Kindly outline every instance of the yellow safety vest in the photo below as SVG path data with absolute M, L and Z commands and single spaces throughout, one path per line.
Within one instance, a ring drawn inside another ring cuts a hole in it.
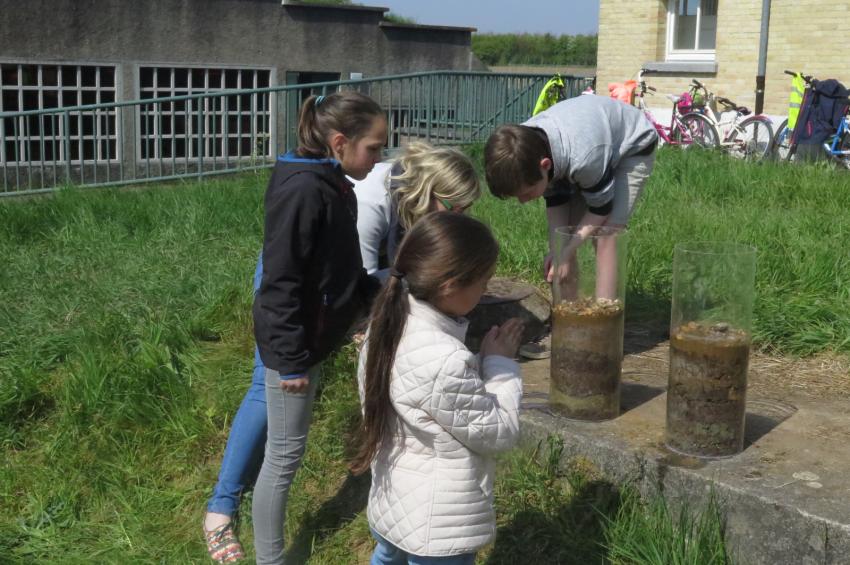
M 532 115 L 533 116 L 547 109 L 559 101 L 559 94 L 565 85 L 562 77 L 558 74 L 557 74 L 545 84 L 536 102 Z
M 797 73 L 792 80 L 792 87 L 789 98 L 789 105 L 787 126 L 789 130 L 794 130 L 800 111 L 806 85 L 805 81 L 800 73 Z

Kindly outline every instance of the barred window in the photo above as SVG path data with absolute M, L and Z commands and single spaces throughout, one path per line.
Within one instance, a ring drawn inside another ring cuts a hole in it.
M 247 93 L 203 98 L 146 104 L 139 108 L 140 155 L 141 159 L 197 159 L 199 155 L 205 158 L 235 158 L 269 156 L 272 149 L 270 97 L 268 93 Z M 142 100 L 224 90 L 244 90 L 270 87 L 271 71 L 261 69 L 246 69 L 141 67 L 139 71 L 140 96 Z
M 116 108 L 69 112 L 67 116 L 62 112 L 4 118 L 0 124 L 0 136 L 5 141 L 0 148 L 0 160 L 4 163 L 66 161 L 66 150 L 70 153 L 70 162 L 104 161 L 117 159 L 117 135 Z M 116 98 L 115 66 L 57 65 L 0 63 L 0 112 L 15 112 L 100 104 L 114 102 Z

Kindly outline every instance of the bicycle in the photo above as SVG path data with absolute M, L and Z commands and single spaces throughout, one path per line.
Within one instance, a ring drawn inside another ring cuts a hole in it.
M 642 76 L 646 69 L 641 69 L 638 74 L 638 88 L 635 94 L 638 102 L 638 106 L 653 125 L 662 141 L 671 145 L 687 148 L 694 146 L 701 148 L 719 148 L 720 136 L 714 124 L 705 116 L 697 112 L 688 112 L 683 114 L 679 112 L 679 104 L 682 100 L 682 96 L 669 94 L 665 96 L 674 104 L 669 127 L 656 121 L 652 113 L 647 107 L 644 99 L 648 92 L 658 92 L 655 88 L 647 85 Z
M 721 136 L 720 146 L 735 158 L 753 160 L 763 160 L 771 153 L 772 143 L 774 136 L 772 121 L 765 115 L 751 115 L 751 111 L 747 107 L 738 105 L 729 99 L 717 96 L 706 88 L 700 81 L 693 78 L 689 90 L 694 100 L 698 100 L 697 95 L 701 94 L 704 101 L 702 105 L 693 105 L 701 109 L 696 110 L 712 120 Z M 734 116 L 730 119 L 726 116 L 734 112 Z M 723 108 L 720 112 L 717 108 L 718 104 Z
M 850 170 L 850 113 L 850 106 L 848 108 L 836 131 L 821 144 L 822 149 L 835 163 Z M 772 152 L 780 161 L 794 161 L 797 148 L 796 142 L 793 137 L 793 130 L 788 128 L 788 119 L 786 118 L 780 125 L 774 137 L 772 145 Z M 806 75 L 800 74 L 806 85 L 806 96 L 808 96 L 812 85 L 816 79 L 810 75 Z M 797 76 L 795 72 L 785 70 L 784 75 Z M 850 98 L 846 102 L 850 104 Z

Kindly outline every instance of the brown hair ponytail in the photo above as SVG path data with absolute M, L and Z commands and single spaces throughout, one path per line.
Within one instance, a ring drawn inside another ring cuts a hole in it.
M 380 105 L 368 96 L 355 91 L 340 91 L 328 95 L 320 96 L 313 95 L 306 99 L 302 106 L 299 116 L 298 131 L 298 146 L 296 153 L 301 157 L 324 158 L 332 156 L 332 152 L 328 144 L 328 139 L 333 131 L 339 132 L 351 139 L 356 139 L 366 134 L 372 126 L 377 117 L 384 116 L 384 112 Z
M 368 469 L 372 460 L 390 433 L 394 414 L 390 397 L 391 376 L 397 349 L 403 334 L 409 311 L 408 294 L 419 300 L 432 301 L 440 295 L 447 281 L 462 287 L 474 284 L 493 271 L 498 258 L 498 245 L 488 227 L 479 221 L 460 214 L 433 212 L 420 219 L 406 235 L 401 243 L 389 281 L 379 294 L 372 308 L 364 382 L 363 420 L 359 432 L 359 447 L 351 466 L 353 472 L 361 473 Z

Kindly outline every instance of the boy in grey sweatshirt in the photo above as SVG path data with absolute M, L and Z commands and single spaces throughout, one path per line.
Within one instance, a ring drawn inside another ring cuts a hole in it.
M 549 230 L 549 253 L 544 261 L 544 275 L 550 283 L 553 278 L 552 262 L 555 228 L 572 226 L 577 241 L 595 234 L 602 225 L 617 229 L 625 227 L 653 167 L 657 136 L 654 127 L 639 109 L 616 100 L 600 96 L 579 96 L 557 104 L 520 125 L 510 124 L 498 127 L 489 138 L 485 148 L 485 174 L 491 193 L 500 198 L 514 197 L 524 203 L 542 196 L 546 199 Z M 597 246 L 598 274 L 597 295 L 602 296 L 616 292 L 611 286 L 616 278 L 616 249 L 607 249 L 601 240 Z

